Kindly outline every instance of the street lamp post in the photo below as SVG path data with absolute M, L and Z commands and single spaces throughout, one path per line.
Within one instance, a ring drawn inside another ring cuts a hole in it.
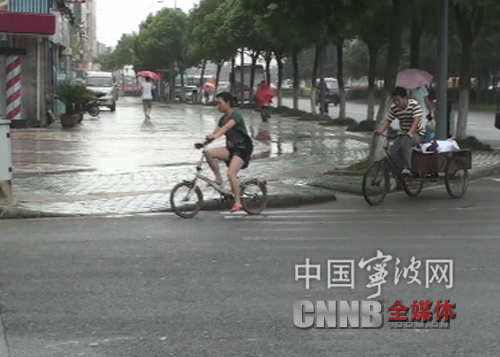
M 449 4 L 448 0 L 441 0 L 441 17 L 440 21 L 441 25 L 439 36 L 439 60 L 438 81 L 437 85 L 438 89 L 437 97 L 436 120 L 437 129 L 436 134 L 437 139 L 443 140 L 447 138 L 447 124 L 448 117 L 447 108 L 448 104 L 447 91 L 448 65 L 448 20 Z

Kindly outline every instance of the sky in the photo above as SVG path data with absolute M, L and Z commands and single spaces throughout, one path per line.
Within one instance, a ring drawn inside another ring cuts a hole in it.
M 154 13 L 164 7 L 172 7 L 176 6 L 187 13 L 200 0 L 143 0 L 139 1 L 121 0 L 95 0 L 97 9 L 97 37 L 98 41 L 108 46 L 115 46 L 124 33 L 129 34 L 135 31 L 138 32 L 140 23 L 146 19 L 149 13 Z

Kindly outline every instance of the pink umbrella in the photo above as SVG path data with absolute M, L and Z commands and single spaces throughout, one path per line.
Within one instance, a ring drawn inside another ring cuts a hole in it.
M 160 77 L 157 73 L 150 71 L 141 71 L 140 73 L 139 71 L 137 75 L 143 77 L 148 77 L 154 80 L 159 80 L 160 78 Z
M 410 68 L 402 71 L 398 73 L 396 81 L 396 85 L 410 89 L 413 89 L 428 85 L 432 82 L 433 76 L 429 73 L 423 70 L 414 68 Z

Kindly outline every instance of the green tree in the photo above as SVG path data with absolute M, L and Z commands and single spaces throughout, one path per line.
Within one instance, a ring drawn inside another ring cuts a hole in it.
M 377 115 L 376 122 L 377 128 L 385 118 L 390 100 L 390 94 L 395 85 L 403 47 L 403 33 L 407 23 L 406 18 L 402 14 L 407 14 L 407 5 L 406 0 L 391 0 L 392 5 L 388 13 L 390 29 L 388 48 L 388 58 L 385 65 L 384 76 L 384 86 L 381 101 Z M 382 144 L 379 136 L 373 136 L 369 157 L 372 160 L 381 154 Z
M 113 71 L 115 70 L 119 67 L 116 65 L 115 52 L 106 52 L 108 53 L 104 53 L 93 59 L 93 62 L 96 63 L 100 64 L 103 71 Z
M 472 56 L 474 41 L 478 38 L 485 23 L 489 23 L 494 28 L 498 28 L 498 17 L 500 14 L 500 6 L 496 0 L 477 0 L 473 4 L 465 0 L 453 0 L 451 3 L 451 8 L 457 31 L 461 44 L 459 94 L 459 105 L 457 129 L 456 137 L 460 139 L 467 137 L 467 122 L 469 103 L 471 80 Z
M 380 52 L 384 46 L 386 46 L 389 40 L 389 33 L 391 29 L 388 23 L 380 20 L 391 10 L 391 4 L 390 0 L 380 0 L 382 1 L 372 2 L 368 5 L 364 2 L 355 1 L 353 4 L 357 9 L 361 8 L 358 21 L 354 22 L 355 31 L 358 35 L 358 38 L 366 44 L 368 51 L 369 60 L 368 69 L 368 105 L 367 120 L 374 120 L 375 113 L 374 109 L 375 101 L 375 89 L 376 71 Z
M 187 37 L 187 33 L 188 15 L 179 9 L 164 8 L 154 15 L 150 15 L 140 26 L 140 30 L 135 42 L 134 51 L 136 56 L 135 67 L 140 70 L 146 69 L 155 70 L 163 70 L 168 69 L 171 84 L 175 83 L 175 76 L 176 70 L 180 73 L 184 73 L 184 70 L 192 64 L 189 60 L 186 43 Z M 181 97 L 184 101 L 184 76 L 181 75 Z

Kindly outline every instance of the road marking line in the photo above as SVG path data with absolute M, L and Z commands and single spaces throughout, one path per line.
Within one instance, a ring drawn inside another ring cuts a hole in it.
M 344 240 L 348 238 L 340 237 L 243 237 L 242 240 L 247 241 L 300 241 L 304 240 L 309 241 L 318 240 L 316 241 L 335 240 Z
M 335 217 L 328 215 L 284 215 L 282 216 L 227 216 L 223 217 L 226 219 L 259 220 L 269 220 L 292 219 L 302 219 L 306 220 L 323 219 L 327 219 L 331 218 L 333 222 L 337 220 L 341 221 L 345 220 L 340 217 Z M 367 218 L 378 219 L 384 217 L 399 217 L 399 215 L 382 215 L 366 217 Z
M 269 227 L 265 229 L 266 232 L 273 231 L 282 232 L 280 231 L 292 232 L 296 232 L 313 231 L 317 229 L 313 228 L 271 228 Z M 252 232 L 260 230 L 257 228 L 238 228 L 237 231 L 243 231 L 241 232 L 248 231 L 252 231 Z

